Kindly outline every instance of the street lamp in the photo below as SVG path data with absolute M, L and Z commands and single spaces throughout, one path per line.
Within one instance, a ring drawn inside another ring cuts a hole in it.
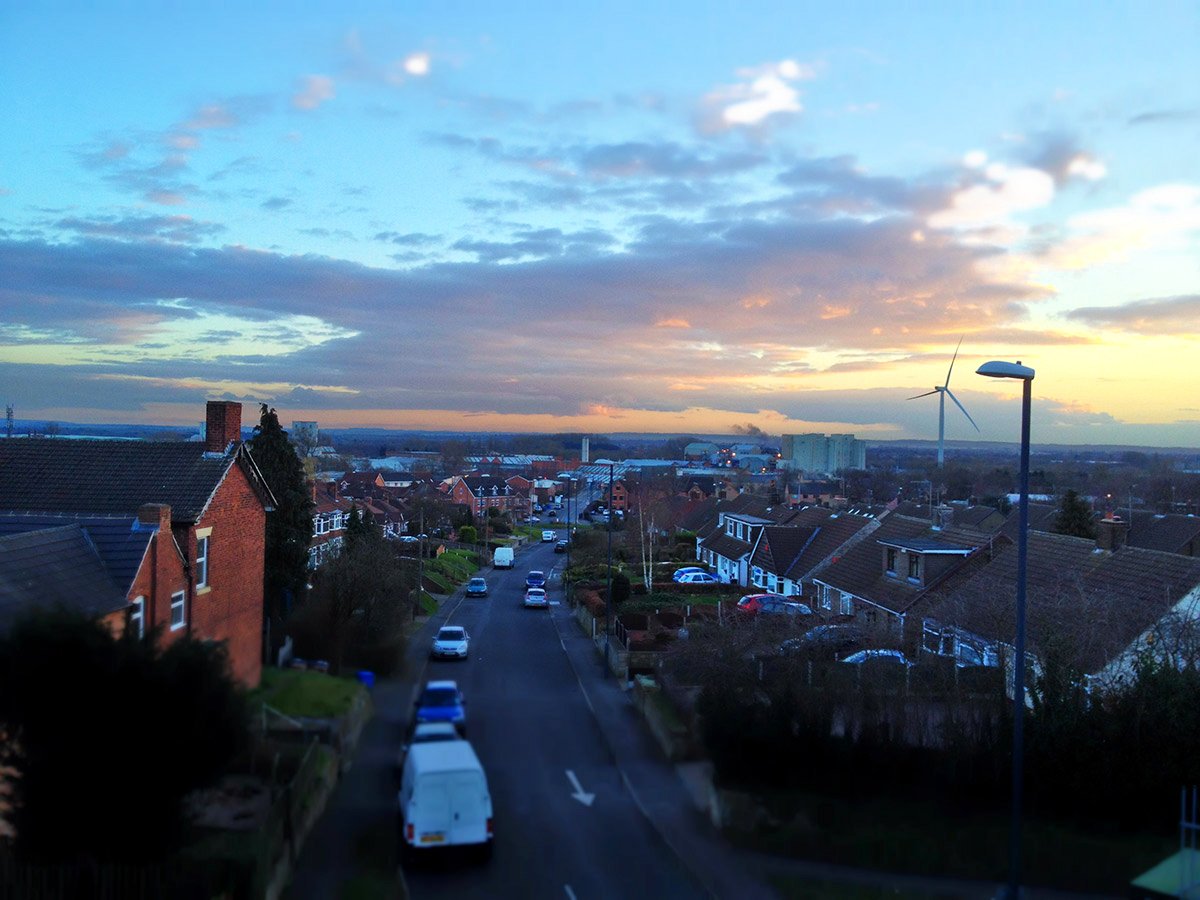
M 1010 864 L 1008 894 L 1009 900 L 1018 900 L 1021 875 L 1021 829 L 1023 778 L 1023 726 L 1025 710 L 1025 637 L 1028 525 L 1029 468 L 1030 444 L 1031 386 L 1036 371 L 1017 362 L 989 361 L 980 366 L 976 373 L 989 377 L 1016 379 L 1023 382 L 1022 416 L 1021 425 L 1019 523 L 1017 577 L 1015 658 L 1014 663 L 1014 715 L 1012 781 L 1012 809 L 1010 827 Z
M 614 469 L 614 464 L 609 462 L 609 474 L 607 508 L 607 576 L 605 606 L 605 639 L 604 654 L 605 678 L 610 673 L 610 626 L 612 599 L 612 521 L 614 514 L 612 500 Z

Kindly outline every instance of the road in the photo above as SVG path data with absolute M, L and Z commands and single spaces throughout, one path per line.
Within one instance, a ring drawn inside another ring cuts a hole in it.
M 471 636 L 471 660 L 429 662 L 424 679 L 456 678 L 467 699 L 468 735 L 486 769 L 493 801 L 496 839 L 492 861 L 479 866 L 455 858 L 405 871 L 412 898 L 453 897 L 594 898 L 648 896 L 667 898 L 690 898 L 707 896 L 638 810 L 624 786 L 562 646 L 558 631 L 576 627 L 561 600 L 559 573 L 565 556 L 553 553 L 553 543 L 542 543 L 520 553 L 513 571 L 484 570 L 489 584 L 489 598 L 464 600 L 451 610 L 447 623 L 465 625 Z M 522 608 L 525 573 L 534 567 L 553 573 L 548 586 L 553 604 L 549 612 Z M 595 794 L 590 806 L 573 796 Z

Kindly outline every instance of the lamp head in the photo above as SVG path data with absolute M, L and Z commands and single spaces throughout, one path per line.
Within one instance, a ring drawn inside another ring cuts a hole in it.
M 1035 376 L 1035 369 L 1023 366 L 1019 361 L 1015 363 L 1003 361 L 990 361 L 981 365 L 977 370 L 977 374 L 990 377 L 1026 380 L 1032 380 Z

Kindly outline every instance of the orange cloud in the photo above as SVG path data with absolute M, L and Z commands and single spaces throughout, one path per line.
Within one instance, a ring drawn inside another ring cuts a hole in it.
M 692 328 L 688 320 L 680 318 L 668 318 L 659 320 L 655 323 L 654 327 L 659 328 L 672 328 L 687 329 Z

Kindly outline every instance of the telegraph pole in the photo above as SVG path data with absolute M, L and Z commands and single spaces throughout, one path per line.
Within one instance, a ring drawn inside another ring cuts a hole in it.
M 607 508 L 607 587 L 605 603 L 605 642 L 604 653 L 605 677 L 610 673 L 610 628 L 612 597 L 612 522 L 613 516 L 612 501 L 614 464 L 610 462 L 609 467 L 609 486 Z

